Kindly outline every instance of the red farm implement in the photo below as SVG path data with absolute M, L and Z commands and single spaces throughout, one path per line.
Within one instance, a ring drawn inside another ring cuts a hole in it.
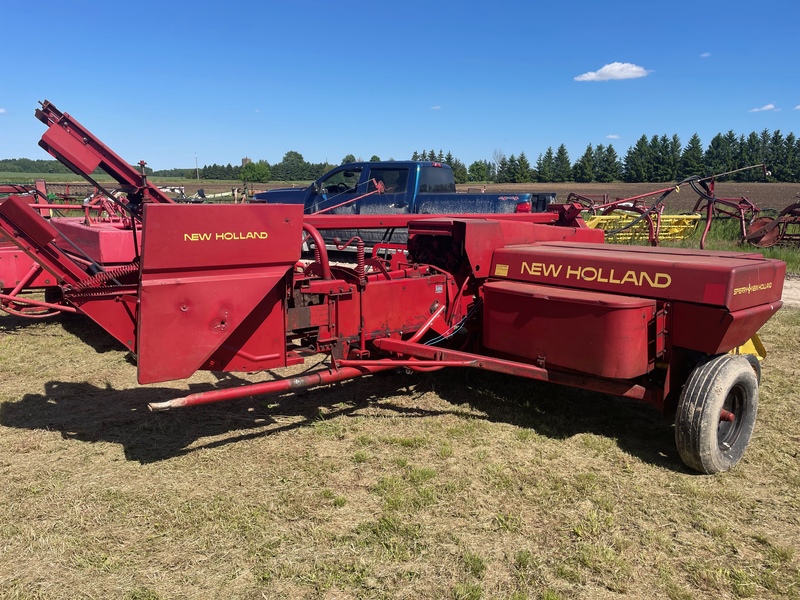
M 776 217 L 763 216 L 752 220 L 743 239 L 747 242 L 759 247 L 786 246 L 797 247 L 800 243 L 800 202 L 796 202 L 784 208 Z
M 608 195 L 585 195 L 570 193 L 567 199 L 568 203 L 576 202 L 582 206 L 585 212 L 584 218 L 589 226 L 605 230 L 606 236 L 617 242 L 645 242 L 655 247 L 663 240 L 684 239 L 693 233 L 704 216 L 705 224 L 699 243 L 701 250 L 705 248 L 707 237 L 715 218 L 734 218 L 740 222 L 741 239 L 745 240 L 749 230 L 748 225 L 758 218 L 760 210 L 747 197 L 735 198 L 718 197 L 714 190 L 716 180 L 730 174 L 754 168 L 765 169 L 765 165 L 760 164 L 704 178 L 690 177 L 673 186 L 631 197 L 610 199 Z M 672 214 L 664 212 L 668 195 L 688 186 L 699 196 L 690 214 Z M 648 205 L 648 199 L 658 196 Z
M 547 381 L 643 401 L 666 416 L 675 415 L 676 444 L 684 463 L 705 474 L 728 470 L 742 457 L 753 429 L 758 404 L 759 361 L 742 349 L 757 339 L 756 332 L 780 308 L 785 264 L 754 254 L 605 245 L 602 232 L 585 226 L 579 204 L 553 205 L 547 213 L 494 215 L 303 215 L 302 206 L 273 204 L 177 205 L 155 195 L 141 174 L 108 158 L 112 153 L 67 115 L 55 112 L 43 146 L 80 174 L 91 173 L 99 164 L 127 189 L 127 199 L 118 201 L 127 221 L 102 225 L 42 218 L 23 194 L 0 199 L 0 231 L 31 264 L 35 263 L 59 293 L 58 302 L 31 301 L 31 306 L 80 312 L 95 321 L 135 355 L 140 384 L 186 378 L 198 370 L 253 372 L 297 365 L 318 354 L 327 355 L 327 363 L 304 375 L 202 392 L 149 406 L 155 411 L 321 385 L 399 368 L 424 372 L 450 367 L 482 369 L 540 381 Z M 326 230 L 399 228 L 408 228 L 408 244 L 394 245 L 384 259 L 367 253 L 357 238 L 354 264 L 346 267 L 331 261 L 322 236 Z M 301 247 L 313 247 L 314 259 L 303 259 Z M 0 277 L 12 277 L 0 261 Z

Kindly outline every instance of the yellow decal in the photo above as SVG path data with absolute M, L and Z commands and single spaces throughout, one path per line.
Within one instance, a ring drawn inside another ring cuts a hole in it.
M 497 264 L 495 270 L 495 276 L 499 276 L 504 277 L 508 275 L 509 266 L 504 264 Z
M 184 233 L 184 241 L 200 241 L 221 240 L 226 241 L 260 239 L 264 240 L 268 238 L 268 233 L 263 231 L 233 232 L 206 233 Z
M 563 265 L 558 265 L 543 263 L 527 263 L 523 262 L 521 266 L 521 272 L 537 276 L 559 277 Z
M 184 233 L 184 241 L 208 241 L 211 237 L 211 233 L 194 233 L 190 234 Z
M 735 288 L 733 291 L 733 295 L 748 294 L 754 292 L 770 289 L 772 288 L 772 282 L 767 282 L 769 283 L 765 283 L 754 285 L 748 285 L 744 287 Z
M 630 284 L 639 287 L 647 285 L 652 288 L 667 288 L 672 284 L 671 277 L 668 273 L 649 273 L 645 271 L 622 271 L 614 268 L 608 269 L 589 266 L 584 267 L 567 265 L 564 275 L 566 279 L 576 279 L 588 282 L 608 283 L 617 285 Z M 534 276 L 555 278 L 559 277 L 564 266 L 546 263 L 531 263 L 521 262 L 520 273 Z

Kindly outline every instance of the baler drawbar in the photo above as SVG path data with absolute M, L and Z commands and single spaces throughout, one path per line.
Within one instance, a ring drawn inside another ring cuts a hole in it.
M 398 368 L 424 372 L 449 367 L 477 368 L 540 380 L 646 401 L 665 416 L 675 415 L 676 444 L 683 461 L 703 474 L 726 471 L 739 461 L 750 439 L 757 411 L 760 370 L 757 331 L 780 307 L 786 264 L 759 254 L 605 245 L 602 231 L 585 227 L 578 205 L 552 205 L 547 213 L 486 215 L 303 215 L 301 205 L 176 205 L 152 192 L 152 186 L 68 115 L 54 111 L 42 146 L 87 179 L 98 165 L 127 187 L 126 218 L 104 225 L 73 217 L 43 217 L 31 196 L 12 194 L 0 201 L 0 298 L 20 298 L 19 271 L 35 270 L 46 300 L 27 300 L 35 306 L 83 313 L 135 354 L 140 384 L 187 378 L 198 370 L 252 372 L 293 366 L 320 352 L 329 356 L 329 366 L 304 375 L 199 393 L 149 406 L 160 410 L 322 385 Z M 355 250 L 352 265 L 333 264 L 323 239 L 323 230 L 393 229 L 408 228 L 407 244 L 379 244 L 368 253 L 359 237 L 348 242 Z M 76 130 L 82 144 L 72 142 Z

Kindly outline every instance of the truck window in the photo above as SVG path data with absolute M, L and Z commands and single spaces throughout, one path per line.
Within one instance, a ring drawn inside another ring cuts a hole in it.
M 355 192 L 361 173 L 362 167 L 356 167 L 335 171 L 322 178 L 319 183 L 323 193 L 334 194 L 338 193 Z
M 420 178 L 419 193 L 455 193 L 456 191 L 452 170 L 439 167 L 421 167 Z
M 406 193 L 409 171 L 407 168 L 377 168 L 370 170 L 370 179 L 368 191 L 372 191 L 376 188 L 372 180 L 383 182 L 387 193 Z

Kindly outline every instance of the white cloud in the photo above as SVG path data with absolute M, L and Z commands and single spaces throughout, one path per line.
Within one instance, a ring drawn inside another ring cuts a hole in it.
M 620 136 L 616 134 L 610 134 L 605 137 L 608 139 L 619 139 Z
M 2 114 L 6 113 L 6 109 L 4 108 L 0 108 L 0 114 Z
M 707 58 L 711 56 L 711 53 L 709 52 L 704 52 L 700 54 L 701 59 L 702 58 Z
M 615 62 L 603 66 L 598 71 L 585 73 L 574 78 L 575 81 L 598 81 L 611 80 L 630 79 L 643 77 L 652 72 L 632 63 L 625 63 Z
M 795 110 L 800 110 L 800 105 L 796 105 L 798 106 L 795 106 Z
M 769 103 L 759 108 L 754 108 L 749 111 L 750 112 L 773 111 L 779 111 L 780 109 L 776 107 L 773 103 Z
M 441 110 L 441 106 L 439 105 L 435 105 L 430 108 L 430 110 Z

